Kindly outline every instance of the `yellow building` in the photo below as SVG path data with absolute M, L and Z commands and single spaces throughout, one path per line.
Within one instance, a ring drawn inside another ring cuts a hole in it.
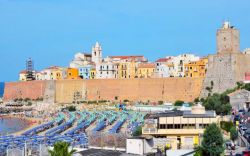
M 80 79 L 78 69 L 76 68 L 67 68 L 67 79 Z
M 122 79 L 126 78 L 124 79 L 129 78 L 135 78 L 136 74 L 136 65 L 135 61 L 131 61 L 127 62 L 124 61 L 120 62 L 119 61 L 118 70 L 118 78 Z
M 96 69 L 94 68 L 93 67 L 90 71 L 90 79 L 95 79 L 96 77 Z
M 27 81 L 26 76 L 27 73 L 26 70 L 24 70 L 20 72 L 19 75 L 19 81 Z
M 155 137 L 166 138 L 166 142 L 164 142 L 165 145 L 168 144 L 170 145 L 172 149 L 190 149 L 194 147 L 194 145 L 200 145 L 202 136 L 206 127 L 210 124 L 215 123 L 220 123 L 220 117 L 216 115 L 214 111 L 205 111 L 205 108 L 199 105 L 200 106 L 194 106 L 191 111 L 172 111 L 161 113 L 151 114 L 145 119 L 145 123 L 142 129 L 143 135 L 149 135 Z
M 139 64 L 137 72 L 137 77 L 140 78 L 148 78 L 152 77 L 155 71 L 155 66 L 156 68 L 155 64 L 151 63 L 141 63 L 143 64 Z
M 39 73 L 41 74 L 37 74 L 36 76 L 37 78 L 35 79 L 44 80 L 61 80 L 66 78 L 66 69 L 58 66 L 51 66 L 45 69 L 40 72 Z
M 187 64 L 185 64 L 185 77 L 205 77 L 207 69 L 208 59 L 209 58 L 203 58 L 198 61 L 191 62 Z

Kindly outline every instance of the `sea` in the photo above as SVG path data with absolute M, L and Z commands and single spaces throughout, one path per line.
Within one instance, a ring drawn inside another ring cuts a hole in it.
M 0 82 L 0 97 L 2 97 L 4 92 L 4 82 Z
M 3 135 L 9 135 L 9 134 L 17 132 L 23 130 L 29 126 L 29 122 L 26 120 L 24 120 L 20 118 L 6 117 L 0 116 L 0 136 Z

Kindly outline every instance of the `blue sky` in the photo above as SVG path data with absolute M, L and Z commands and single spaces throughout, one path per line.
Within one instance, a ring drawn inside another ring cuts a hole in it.
M 237 1 L 233 0 L 212 0 L 208 1 L 194 0 L 175 0 L 173 1 L 161 0 L 75 0 L 71 1 L 65 0 L 0 0 L 0 72 L 0 81 L 14 81 L 18 79 L 18 72 L 25 68 L 25 61 L 28 57 L 32 57 L 35 61 L 35 68 L 39 70 L 51 65 L 55 65 L 68 66 L 69 62 L 77 51 L 90 51 L 93 44 L 98 41 L 102 44 L 104 56 L 111 55 L 128 55 L 141 54 L 146 56 L 152 61 L 160 57 L 191 52 L 197 55 L 203 56 L 215 53 L 216 46 L 215 41 L 215 37 L 216 29 L 221 26 L 222 22 L 227 19 L 241 31 L 241 50 L 250 47 L 250 0 L 244 0 Z

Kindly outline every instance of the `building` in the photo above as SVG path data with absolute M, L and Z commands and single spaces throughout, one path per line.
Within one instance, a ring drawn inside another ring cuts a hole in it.
M 143 125 L 142 131 L 143 135 L 150 135 L 156 138 L 158 137 L 162 138 L 166 138 L 164 144 L 169 144 L 172 149 L 189 149 L 194 147 L 194 145 L 199 145 L 201 141 L 200 139 L 202 136 L 206 127 L 212 123 L 218 123 L 220 118 L 216 116 L 215 111 L 205 111 L 205 108 L 200 105 L 192 107 L 192 111 L 171 111 L 160 113 L 152 114 L 146 117 L 144 127 Z
M 77 68 L 67 68 L 67 79 L 80 79 L 79 75 L 78 70 Z
M 232 93 L 228 94 L 229 99 L 230 103 L 232 106 L 232 108 L 236 110 L 245 109 L 247 110 L 249 108 L 250 100 L 250 91 L 243 89 L 242 90 L 238 90 Z
M 137 77 L 140 78 L 148 78 L 152 77 L 155 71 L 155 64 L 153 63 L 143 63 L 139 64 L 137 72 Z
M 201 58 L 200 60 L 191 62 L 187 64 L 183 65 L 185 66 L 185 77 L 205 77 L 207 69 L 208 59 L 209 58 Z
M 155 61 L 156 67 L 155 74 L 154 72 L 154 77 L 159 78 L 170 77 L 170 71 L 169 73 L 170 69 L 170 66 L 169 68 L 168 64 L 170 61 L 172 57 L 167 57 L 165 58 L 161 58 Z
M 221 93 L 230 88 L 234 88 L 237 82 L 244 81 L 246 77 L 246 73 L 250 71 L 250 54 L 246 52 L 240 52 L 240 39 L 239 30 L 232 26 L 231 26 L 229 22 L 224 22 L 221 28 L 218 29 L 216 34 L 217 46 L 217 53 L 213 55 L 208 55 L 208 67 L 200 97 L 204 97 L 208 96 L 209 92 L 206 88 L 211 86 L 211 82 L 213 82 L 213 86 L 210 94 L 215 93 Z
M 96 69 L 94 65 L 93 67 L 90 71 L 90 79 L 96 79 Z
M 19 73 L 19 81 L 27 81 L 26 76 L 27 72 L 28 71 L 24 70 L 20 72 Z
M 118 78 L 118 65 L 119 67 L 118 63 L 108 62 L 102 62 L 97 64 L 96 65 L 96 79 L 114 79 Z
M 45 69 L 41 71 L 36 74 L 36 80 L 61 80 L 66 78 L 66 69 L 63 68 L 58 66 L 51 66 L 47 68 L 45 68 Z
M 80 67 L 78 68 L 79 76 L 83 79 L 90 79 L 91 75 L 91 70 L 93 67 L 93 65 L 88 64 L 90 65 L 86 65 L 82 67 Z
M 69 67 L 72 68 L 79 68 L 88 64 L 92 61 L 92 55 L 87 53 L 77 53 L 74 57 L 74 58 L 71 62 Z
M 185 75 L 185 64 L 187 64 L 191 62 L 198 61 L 200 58 L 199 57 L 192 54 L 182 54 L 172 58 L 168 64 L 170 76 L 173 77 L 184 77 Z
M 36 80 L 44 80 L 44 74 L 41 72 L 36 72 L 36 76 L 35 74 Z
M 96 42 L 95 46 L 92 47 L 92 62 L 94 62 L 96 64 L 100 63 L 101 61 L 102 63 L 102 48 L 98 42 Z
M 137 69 L 136 66 L 136 62 L 134 61 L 125 62 L 127 61 L 122 61 L 119 63 L 118 70 L 118 78 L 122 78 L 120 79 L 126 78 L 124 79 L 129 78 L 134 78 L 136 77 L 136 73 Z

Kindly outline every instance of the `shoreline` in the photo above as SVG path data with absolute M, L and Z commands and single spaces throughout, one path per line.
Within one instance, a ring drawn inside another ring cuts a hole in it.
M 0 118 L 11 118 L 11 119 L 15 118 L 23 120 L 26 120 L 28 122 L 28 126 L 25 128 L 21 130 L 16 132 L 10 133 L 7 135 L 12 135 L 16 136 L 20 135 L 26 131 L 35 127 L 36 125 L 37 127 L 40 123 L 41 125 L 42 119 L 37 118 L 27 117 L 25 115 L 21 114 L 3 114 L 5 115 L 0 115 Z

